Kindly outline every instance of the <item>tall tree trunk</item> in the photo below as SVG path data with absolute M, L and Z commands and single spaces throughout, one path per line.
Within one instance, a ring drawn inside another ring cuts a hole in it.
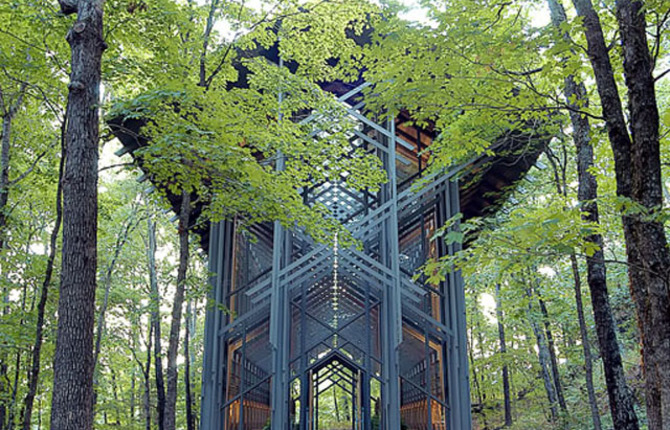
M 163 430 L 165 410 L 165 386 L 162 363 L 161 330 L 160 301 L 160 296 L 158 286 L 155 255 L 156 255 L 156 227 L 150 215 L 147 219 L 148 231 L 148 260 L 150 280 L 151 298 L 151 325 L 154 337 L 154 362 L 157 397 L 157 421 L 159 430 Z
M 644 215 L 636 214 L 632 218 L 627 246 L 629 261 L 637 267 L 631 271 L 631 285 L 632 295 L 637 305 L 638 315 L 642 338 L 647 409 L 650 430 L 670 430 L 670 287 L 669 283 L 670 269 L 670 256 L 663 222 L 645 220 Z M 630 197 L 653 214 L 663 206 L 663 191 L 660 154 L 659 115 L 655 92 L 655 81 L 653 77 L 653 61 L 648 47 L 645 8 L 643 1 L 616 0 L 617 16 L 622 40 L 625 83 L 628 90 L 628 107 L 633 144 L 630 148 L 632 165 L 626 166 L 627 173 L 632 175 L 632 188 Z
M 182 200 L 179 218 L 179 264 L 177 278 L 177 286 L 173 304 L 171 326 L 168 349 L 167 364 L 167 388 L 164 430 L 175 430 L 177 391 L 178 382 L 177 361 L 182 312 L 185 290 L 185 284 L 189 259 L 189 223 L 191 208 L 190 194 L 186 191 L 182 191 Z
M 563 411 L 567 411 L 567 406 L 565 400 L 559 371 L 555 345 L 551 329 L 549 315 L 546 305 L 538 289 L 537 293 L 539 306 L 542 313 L 550 360 L 552 375 L 559 405 Z
M 583 19 L 588 51 L 593 67 L 614 156 L 617 194 L 634 202 L 653 214 L 662 204 L 663 191 L 661 181 L 660 147 L 658 131 L 659 123 L 653 76 L 653 64 L 647 44 L 645 15 L 642 1 L 617 0 L 616 4 L 623 49 L 625 81 L 628 92 L 630 126 L 632 133 L 632 142 L 628 132 L 599 18 L 590 0 L 573 0 L 578 13 Z M 624 210 L 622 214 L 631 294 L 636 305 L 641 336 L 648 422 L 650 430 L 670 429 L 670 413 L 662 413 L 670 409 L 670 339 L 670 294 L 667 281 L 670 261 L 663 224 L 638 213 L 631 213 Z
M 51 414 L 51 430 L 87 430 L 93 428 L 93 332 L 95 321 L 95 305 L 97 254 L 97 191 L 98 169 L 99 117 L 98 111 L 102 55 L 106 47 L 103 38 L 103 0 L 58 0 L 64 14 L 77 14 L 77 20 L 66 37 L 71 47 L 71 71 L 68 100 L 66 141 L 67 145 L 67 157 L 63 186 L 63 249 L 60 291 L 58 311 L 58 328 L 54 364 L 53 391 Z
M 581 281 L 577 259 L 574 253 L 570 257 L 572 270 L 574 281 L 574 288 L 576 307 L 579 325 L 585 365 L 585 380 L 594 429 L 595 430 L 601 430 L 602 426 L 597 402 L 593 380 L 593 370 L 592 357 L 589 338 L 583 307 Z
M 556 405 L 557 403 L 556 393 L 552 382 L 550 368 L 550 354 L 546 342 L 545 335 L 540 326 L 535 315 L 533 303 L 533 293 L 530 287 L 527 291 L 527 295 L 529 299 L 528 308 L 528 317 L 534 336 L 535 336 L 538 349 L 538 358 L 541 370 L 541 374 L 547 396 L 550 406 L 551 420 L 555 422 L 558 416 Z
M 56 198 L 56 217 L 54 227 L 50 235 L 49 254 L 44 279 L 41 288 L 39 301 L 37 307 L 37 316 L 35 338 L 34 344 L 32 350 L 32 360 L 29 375 L 28 391 L 24 401 L 24 409 L 22 430 L 31 430 L 32 413 L 38 386 L 41 360 L 41 351 L 43 343 L 43 335 L 46 307 L 49 289 L 53 275 L 53 271 L 57 252 L 57 241 L 59 234 L 62 221 L 63 211 L 62 201 L 63 193 L 63 180 L 66 158 L 67 149 L 66 144 L 66 124 L 65 119 L 61 126 L 61 157 L 59 167 L 59 173 Z
M 187 422 L 187 430 L 195 430 L 195 416 L 193 412 L 193 401 L 191 381 L 191 364 L 190 341 L 192 329 L 191 325 L 192 313 L 192 305 L 190 299 L 187 304 L 186 318 L 186 322 L 185 326 L 186 330 L 184 342 L 184 348 L 185 368 L 184 373 L 185 395 L 186 416 Z
M 502 372 L 503 384 L 504 408 L 504 413 L 505 427 L 510 427 L 513 423 L 511 403 L 509 372 L 508 366 L 506 360 L 507 348 L 505 338 L 504 322 L 503 319 L 502 300 L 500 290 L 500 285 L 496 284 L 495 290 L 496 296 L 496 314 L 500 347 L 500 352 L 503 362 Z
M 609 401 L 614 427 L 623 430 L 637 430 L 639 427 L 632 394 L 627 384 L 617 337 L 616 325 L 612 315 L 607 286 L 606 267 L 604 261 L 604 242 L 601 234 L 593 233 L 584 238 L 598 247 L 594 254 L 586 257 L 587 277 L 599 346 L 602 358 Z M 616 147 L 618 171 L 622 170 L 622 165 L 630 162 L 626 151 L 630 145 L 617 88 L 599 20 L 589 0 L 572 0 L 579 15 L 584 18 L 589 55 L 596 77 L 597 88 L 601 99 L 603 113 L 608 119 L 606 123 L 612 148 Z M 576 147 L 578 176 L 578 197 L 583 220 L 599 225 L 597 181 L 591 170 L 593 166 L 594 154 L 590 136 L 590 124 L 587 116 L 579 114 L 579 110 L 589 107 L 585 84 L 575 81 L 574 76 L 568 76 L 565 81 L 564 92 L 567 103 L 571 107 L 570 116 L 573 127 L 573 139 Z M 587 387 L 593 383 L 589 381 L 590 363 L 586 328 L 581 307 L 581 286 L 576 261 L 572 261 L 578 312 L 580 319 L 580 327 L 587 371 Z M 558 27 L 567 21 L 565 11 L 559 0 L 548 0 L 554 25 Z M 596 430 L 601 426 L 594 393 L 589 392 L 593 420 Z M 627 178 L 617 179 L 617 187 L 620 195 L 628 190 Z

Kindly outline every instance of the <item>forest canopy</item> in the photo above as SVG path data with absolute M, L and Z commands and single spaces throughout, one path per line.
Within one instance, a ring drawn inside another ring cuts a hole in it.
M 305 206 L 302 191 L 325 181 L 343 179 L 351 189 L 375 191 L 387 186 L 380 160 L 363 151 L 350 151 L 348 136 L 356 126 L 331 90 L 367 83 L 364 101 L 383 118 L 403 118 L 403 125 L 429 128 L 436 137 L 425 153 L 428 175 L 495 155 L 503 136 L 526 139 L 504 155 L 509 165 L 532 158 L 534 165 L 479 216 L 457 216 L 436 230 L 432 242 L 463 245 L 460 253 L 430 260 L 414 276 L 435 285 L 457 270 L 465 278 L 473 429 L 670 429 L 670 252 L 667 245 L 669 141 L 668 41 L 670 1 L 592 0 L 422 0 L 415 2 L 352 0 L 0 0 L 0 296 L 0 429 L 197 429 L 199 424 L 205 317 L 211 276 L 203 248 L 210 223 L 233 220 L 242 232 L 258 223 L 278 221 L 283 227 L 301 229 L 319 243 L 344 247 L 360 245 L 323 205 Z M 472 168 L 460 180 L 473 180 Z M 322 407 L 337 410 L 337 400 Z

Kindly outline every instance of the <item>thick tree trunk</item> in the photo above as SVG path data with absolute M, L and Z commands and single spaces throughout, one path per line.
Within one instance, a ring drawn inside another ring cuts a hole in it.
M 163 373 L 162 359 L 161 332 L 160 299 L 157 277 L 155 256 L 156 252 L 156 235 L 155 226 L 150 215 L 147 219 L 148 229 L 148 260 L 150 280 L 151 296 L 151 325 L 154 336 L 154 362 L 157 399 L 156 407 L 157 409 L 157 421 L 159 430 L 163 430 L 165 410 L 165 385 Z
M 51 430 L 92 430 L 93 422 L 93 331 L 95 321 L 95 305 L 97 254 L 97 191 L 98 169 L 99 117 L 98 111 L 102 55 L 106 47 L 103 38 L 103 0 L 58 0 L 64 14 L 77 13 L 77 20 L 68 34 L 67 39 L 71 47 L 71 73 L 69 87 L 66 139 L 67 145 L 67 158 L 63 187 L 63 250 L 56 347 L 54 359 L 54 374 L 51 416 Z
M 637 417 L 634 408 L 634 401 L 626 380 L 617 335 L 616 325 L 612 315 L 607 285 L 606 268 L 604 261 L 604 242 L 601 234 L 595 233 L 584 238 L 589 242 L 596 244 L 598 248 L 593 255 L 586 257 L 587 276 L 597 334 L 602 358 L 609 401 L 615 428 L 634 430 L 638 428 Z M 590 137 L 590 124 L 587 117 L 578 113 L 577 109 L 589 107 L 585 84 L 576 82 L 570 75 L 565 82 L 564 92 L 567 103 L 571 104 L 574 110 L 570 112 L 577 158 L 578 182 L 578 197 L 583 220 L 599 225 L 599 210 L 597 202 L 598 195 L 596 178 L 591 172 L 594 162 L 593 148 Z M 584 355 L 586 383 L 594 430 L 602 429 L 593 380 L 593 367 L 587 328 L 582 304 L 581 281 L 576 255 L 571 254 L 571 264 L 573 273 L 576 305 Z M 558 26 L 566 20 L 563 6 L 559 4 L 560 19 L 554 23 Z
M 502 306 L 502 301 L 499 283 L 496 286 L 496 314 L 500 347 L 500 353 L 503 359 L 502 375 L 503 381 L 504 411 L 505 427 L 509 427 L 513 424 L 511 402 L 509 371 L 506 361 L 507 346 L 506 345 Z
M 167 391 L 164 424 L 164 430 L 175 430 L 176 411 L 178 380 L 177 362 L 180 328 L 181 328 L 182 312 L 185 290 L 185 284 L 189 259 L 189 221 L 191 209 L 190 199 L 190 195 L 186 190 L 182 194 L 182 200 L 179 218 L 179 264 L 177 278 L 177 286 L 173 304 L 171 326 L 168 349 L 167 364 Z
M 635 265 L 636 270 L 630 270 L 632 295 L 637 305 L 639 324 L 641 328 L 648 422 L 650 430 L 670 430 L 670 291 L 669 287 L 670 259 L 664 227 L 661 222 L 647 221 L 640 214 L 633 216 L 626 243 L 630 262 Z M 627 173 L 632 175 L 632 191 L 630 197 L 651 213 L 661 208 L 663 203 L 659 132 L 659 116 L 655 93 L 655 82 L 652 75 L 653 65 L 647 42 L 644 3 L 640 1 L 616 0 L 617 16 L 622 40 L 625 82 L 628 90 L 628 100 L 630 127 L 632 135 L 631 158 L 632 164 L 626 167 Z
M 632 141 L 628 134 L 599 19 L 590 0 L 573 0 L 579 14 L 583 16 L 589 54 L 594 70 L 614 157 L 618 195 L 631 200 L 652 214 L 662 205 L 658 110 L 652 73 L 653 64 L 647 44 L 645 16 L 642 1 L 617 0 L 617 15 L 623 48 L 625 80 L 628 91 L 630 126 L 632 133 Z M 631 294 L 636 305 L 642 342 L 643 367 L 645 374 L 647 413 L 650 430 L 670 429 L 670 413 L 664 412 L 670 409 L 670 339 L 670 294 L 668 290 L 668 273 L 670 266 L 670 257 L 663 225 L 638 213 L 623 212 L 622 217 L 626 246 Z
M 53 275 L 53 271 L 57 252 L 57 241 L 59 234 L 62 221 L 63 209 L 62 205 L 63 187 L 63 178 L 64 174 L 66 151 L 66 121 L 61 126 L 61 156 L 59 168 L 59 175 L 56 198 L 56 215 L 54 227 L 50 235 L 49 254 L 44 279 L 41 288 L 39 301 L 37 307 L 37 316 L 35 338 L 34 344 L 32 350 L 32 360 L 29 375 L 28 390 L 24 402 L 23 424 L 21 429 L 26 430 L 31 430 L 32 414 L 33 408 L 39 382 L 39 378 L 41 361 L 41 353 L 43 342 L 45 315 L 49 289 Z

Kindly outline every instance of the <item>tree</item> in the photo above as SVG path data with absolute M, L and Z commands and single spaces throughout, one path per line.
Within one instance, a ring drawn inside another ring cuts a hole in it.
M 502 370 L 503 385 L 504 405 L 504 422 L 506 427 L 510 427 L 513 424 L 511 401 L 509 374 L 509 370 L 507 364 L 504 364 Z M 496 284 L 495 288 L 496 308 L 496 315 L 498 327 L 498 334 L 500 345 L 500 353 L 504 359 L 507 352 L 507 346 L 505 340 L 505 334 L 503 318 L 503 313 L 501 304 L 500 289 L 500 285 Z
M 604 368 L 613 420 L 617 428 L 626 429 L 637 429 L 638 425 L 632 395 L 626 381 L 616 333 L 616 326 L 612 316 L 608 290 L 603 238 L 596 230 L 585 238 L 599 247 L 592 256 L 586 256 L 587 278 L 593 304 L 593 309 Z M 591 131 L 588 117 L 580 114 L 578 110 L 588 106 L 588 102 L 585 85 L 576 81 L 574 76 L 565 77 L 564 90 L 566 102 L 571 105 L 570 117 L 573 128 L 573 140 L 575 145 L 578 176 L 578 199 L 581 204 L 582 216 L 584 220 L 599 225 L 599 216 L 597 182 L 591 170 L 593 166 L 593 151 L 590 135 Z M 588 336 L 583 321 L 580 287 L 581 282 L 576 257 L 571 256 L 571 264 L 575 280 L 575 294 L 586 363 L 587 384 L 595 429 L 600 428 L 600 421 L 592 385 L 590 354 L 588 347 Z M 568 21 L 563 6 L 559 1 L 548 0 L 554 26 L 558 29 Z M 567 185 L 556 182 L 560 192 L 565 193 Z M 568 38 L 567 33 L 562 36 Z
M 100 87 L 102 55 L 106 47 L 103 37 L 103 0 L 59 0 L 61 11 L 66 15 L 77 14 L 77 19 L 67 37 L 71 50 L 71 70 L 66 120 L 66 163 L 63 181 L 63 250 L 58 317 L 58 331 L 54 364 L 54 374 L 51 416 L 51 429 L 56 430 L 84 430 L 93 428 L 93 332 L 95 321 L 95 303 L 97 259 L 97 191 L 99 124 L 98 107 L 100 99 Z
M 663 204 L 663 191 L 661 171 L 658 110 L 653 73 L 653 61 L 649 50 L 646 33 L 646 17 L 643 3 L 639 1 L 620 0 L 616 2 L 617 18 L 621 40 L 631 135 L 624 117 L 621 101 L 599 17 L 590 0 L 573 0 L 577 13 L 582 17 L 587 44 L 587 50 L 593 69 L 611 146 L 614 156 L 617 192 L 625 201 L 622 211 L 631 293 L 636 306 L 642 342 L 648 420 L 650 430 L 670 428 L 670 407 L 670 363 L 667 359 L 670 354 L 670 296 L 668 277 L 670 270 L 670 256 L 663 224 L 653 216 Z
M 189 228 L 191 208 L 191 201 L 189 191 L 182 192 L 182 199 L 179 217 L 179 262 L 177 280 L 177 286 L 173 303 L 172 312 L 172 318 L 169 338 L 167 362 L 167 385 L 164 424 L 164 430 L 174 430 L 176 427 L 175 423 L 176 415 L 178 374 L 177 369 L 177 359 L 184 298 L 187 272 L 189 261 Z
M 573 2 L 583 22 L 591 67 L 584 69 L 580 55 L 569 53 L 581 42 L 563 38 L 564 31 L 580 38 L 573 30 L 572 21 L 558 20 L 560 32 L 552 31 L 553 41 L 525 22 L 520 3 L 506 2 L 494 8 L 481 8 L 481 2 L 464 0 L 450 3 L 446 9 L 440 4 L 427 2 L 436 29 L 405 30 L 391 20 L 377 46 L 371 49 L 370 76 L 377 85 L 375 91 L 389 94 L 383 101 L 389 109 L 407 105 L 416 121 L 431 120 L 443 132 L 435 150 L 437 168 L 483 153 L 495 140 L 494 129 L 528 130 L 530 124 L 552 136 L 559 111 L 575 117 L 573 135 L 579 142 L 580 196 L 586 221 L 596 223 L 599 215 L 594 200 L 597 196 L 594 178 L 589 178 L 589 119 L 604 120 L 615 161 L 615 172 L 626 243 L 629 280 L 637 310 L 643 347 L 647 400 L 651 428 L 657 428 L 664 419 L 660 411 L 668 408 L 668 363 L 668 327 L 669 297 L 667 280 L 668 254 L 663 226 L 658 104 L 655 95 L 653 69 L 655 58 L 662 58 L 662 30 L 667 18 L 667 5 L 655 2 L 616 1 L 618 31 L 612 43 L 606 43 L 599 17 L 590 1 L 577 0 Z M 602 238 L 595 234 L 583 234 L 595 247 L 593 254 L 587 253 L 587 266 L 602 353 L 606 361 L 605 366 L 615 423 L 623 428 L 637 428 L 632 398 L 625 385 L 624 370 L 617 357 L 616 328 L 607 305 L 606 273 Z M 615 77 L 619 75 L 609 60 L 621 43 L 628 102 L 629 122 L 625 119 Z M 581 77 L 594 74 L 603 114 L 585 103 L 586 88 L 578 85 Z M 646 16 L 654 16 L 657 39 L 653 56 L 648 45 Z M 403 68 L 392 63 L 379 64 L 383 52 L 386 56 L 404 55 Z M 544 48 L 533 43 L 546 43 L 548 56 L 530 54 Z M 558 86 L 566 90 L 564 95 L 555 94 Z M 460 14 L 449 14 L 452 9 L 462 10 Z M 596 226 L 585 231 L 598 231 Z
M 155 380 L 157 395 L 157 403 L 156 403 L 158 427 L 162 430 L 164 428 L 166 400 L 165 387 L 162 359 L 161 334 L 160 299 L 156 265 L 156 226 L 152 219 L 151 214 L 147 217 L 148 237 L 147 250 L 150 290 L 150 305 L 151 311 L 150 326 L 151 326 L 149 339 L 153 332 L 154 340 L 154 356 Z M 150 363 L 150 355 L 147 355 L 147 362 Z M 147 366 L 147 372 L 149 372 L 149 363 Z

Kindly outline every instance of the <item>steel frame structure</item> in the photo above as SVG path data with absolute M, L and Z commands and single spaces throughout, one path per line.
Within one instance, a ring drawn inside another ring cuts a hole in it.
M 408 429 L 470 430 L 471 425 L 464 289 L 460 273 L 453 273 L 437 287 L 412 278 L 414 273 L 428 258 L 454 253 L 459 245 L 430 241 L 435 229 L 459 212 L 458 168 L 430 176 L 425 176 L 425 144 L 419 129 L 397 131 L 394 119 L 383 119 L 366 110 L 361 98 L 364 83 L 338 98 L 358 125 L 350 137 L 351 146 L 379 156 L 388 179 L 378 192 L 348 189 L 344 180 L 326 182 L 303 192 L 305 204 L 324 203 L 362 245 L 361 249 L 316 244 L 300 230 L 287 230 L 278 223 L 258 225 L 242 230 L 232 221 L 212 225 L 209 250 L 212 289 L 206 323 L 203 380 L 202 428 L 208 430 L 317 429 L 319 393 L 333 384 L 344 384 L 352 397 L 352 430 L 399 430 L 403 424 Z M 421 187 L 411 186 L 421 177 Z

